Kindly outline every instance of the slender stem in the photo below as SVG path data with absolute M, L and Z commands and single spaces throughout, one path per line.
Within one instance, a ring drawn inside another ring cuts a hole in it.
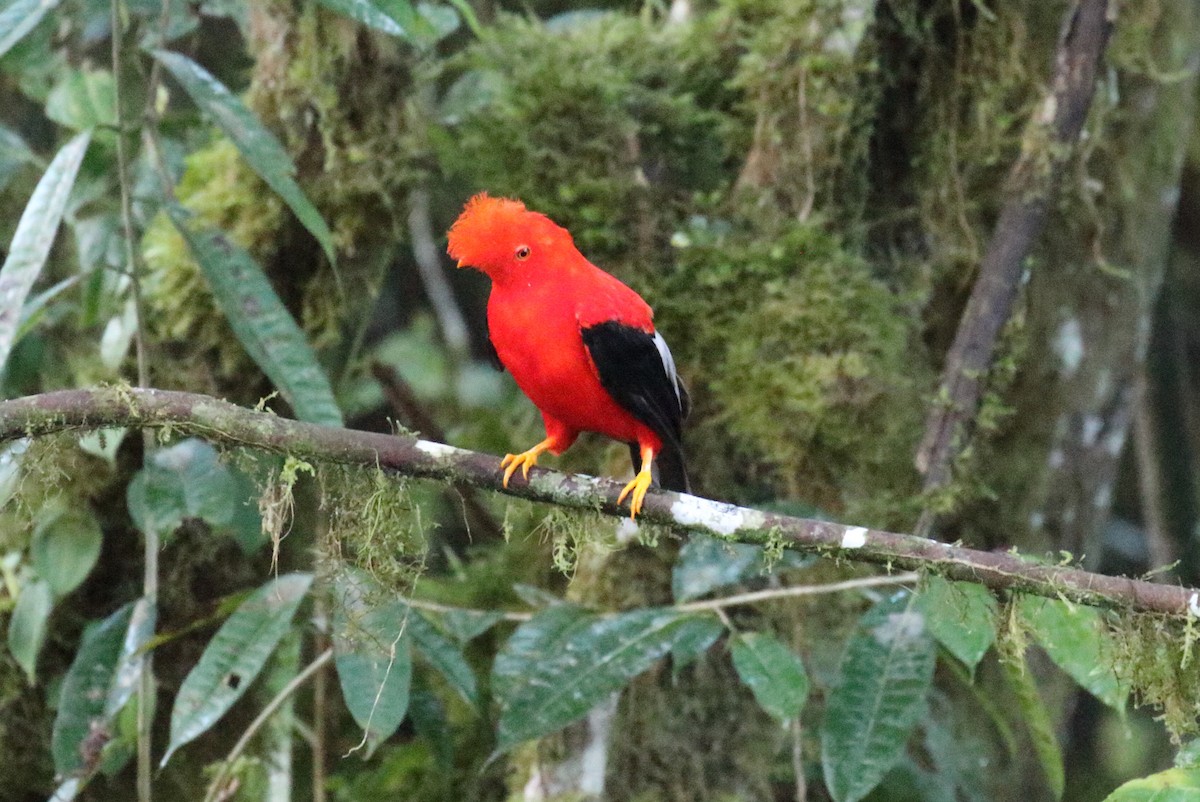
M 407 598 L 402 600 L 404 604 L 413 608 L 438 613 L 462 613 L 491 614 L 497 611 L 491 611 L 457 607 L 419 599 Z M 501 614 L 503 621 L 522 622 L 530 620 L 534 614 L 530 612 L 506 611 Z
M 120 190 L 121 214 L 127 273 L 133 297 L 136 325 L 134 342 L 137 368 L 137 383 L 139 387 L 149 387 L 150 381 L 147 360 L 147 341 L 132 209 L 129 159 L 123 121 L 123 77 L 122 42 L 123 32 L 121 0 L 111 0 L 111 56 L 114 81 L 114 100 L 116 122 L 117 175 Z M 146 653 L 138 683 L 137 732 L 137 793 L 139 802 L 152 802 L 152 700 L 155 690 L 152 655 Z M 158 594 L 158 534 L 150 527 L 144 533 L 143 596 L 151 606 L 156 605 Z M 143 430 L 143 453 L 147 458 L 152 451 L 154 441 L 152 431 Z
M 676 605 L 674 609 L 684 612 L 693 612 L 722 609 L 728 607 L 745 605 L 793 597 L 831 593 L 874 587 L 914 583 L 920 579 L 920 574 L 912 572 L 894 575 L 874 576 L 816 585 L 808 585 L 774 588 Z
M 294 677 L 260 712 L 243 733 L 226 757 L 208 789 L 203 802 L 213 802 L 218 798 L 223 785 L 233 764 L 242 753 L 250 741 L 280 707 L 311 677 L 318 673 L 333 657 L 333 649 L 326 649 L 303 670 Z

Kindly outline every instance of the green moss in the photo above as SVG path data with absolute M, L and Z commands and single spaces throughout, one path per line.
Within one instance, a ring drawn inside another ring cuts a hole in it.
M 428 523 L 423 517 L 421 504 L 416 501 L 408 482 L 385 474 L 381 470 L 323 464 L 319 472 L 322 489 L 321 507 L 329 519 L 323 539 L 323 570 L 334 575 L 348 566 L 362 571 L 388 592 L 410 595 L 425 566 L 428 544 L 426 529 Z

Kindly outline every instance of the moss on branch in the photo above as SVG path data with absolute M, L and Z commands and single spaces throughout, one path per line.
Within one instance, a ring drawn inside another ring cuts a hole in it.
M 388 473 L 445 481 L 452 480 L 529 500 L 623 517 L 628 511 L 615 503 L 623 484 L 613 480 L 534 469 L 528 482 L 516 482 L 502 489 L 497 457 L 413 438 L 319 426 L 257 412 L 206 396 L 188 393 L 115 387 L 102 389 L 61 391 L 0 402 L 0 440 L 117 426 L 170 429 L 222 444 L 256 448 L 327 463 L 378 467 Z M 697 531 L 732 541 L 762 544 L 783 542 L 788 548 L 909 570 L 924 570 L 956 580 L 981 584 L 995 591 L 1020 591 L 1101 607 L 1148 612 L 1186 618 L 1200 605 L 1200 591 L 1093 573 L 1068 566 L 1038 564 L 1011 553 L 984 552 L 903 534 L 781 515 L 671 492 L 655 491 L 647 496 L 642 521 L 683 533 Z

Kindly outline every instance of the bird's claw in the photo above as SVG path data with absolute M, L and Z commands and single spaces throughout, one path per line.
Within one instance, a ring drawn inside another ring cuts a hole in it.
M 520 468 L 524 479 L 528 480 L 529 469 L 536 464 L 539 453 L 538 449 L 531 449 L 520 454 L 507 454 L 501 462 L 501 467 L 505 469 L 502 484 L 506 489 L 512 475 Z
M 624 487 L 617 500 L 618 505 L 624 502 L 626 497 L 630 495 L 630 519 L 636 519 L 642 508 L 644 498 L 652 482 L 652 474 L 647 470 L 642 470 Z

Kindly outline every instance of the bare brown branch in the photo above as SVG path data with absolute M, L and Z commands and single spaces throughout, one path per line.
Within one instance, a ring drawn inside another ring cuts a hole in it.
M 952 462 L 967 440 L 980 403 L 999 334 L 1010 317 L 1026 261 L 1045 224 L 1052 196 L 1079 135 L 1091 104 L 1098 67 L 1112 28 L 1110 0 L 1079 0 L 1067 11 L 1057 49 L 1052 83 L 1028 128 L 1019 157 L 1012 167 L 1005 186 L 1005 200 L 946 361 L 939 391 L 927 418 L 925 432 L 914 462 L 925 477 L 926 489 L 941 487 L 950 481 Z

